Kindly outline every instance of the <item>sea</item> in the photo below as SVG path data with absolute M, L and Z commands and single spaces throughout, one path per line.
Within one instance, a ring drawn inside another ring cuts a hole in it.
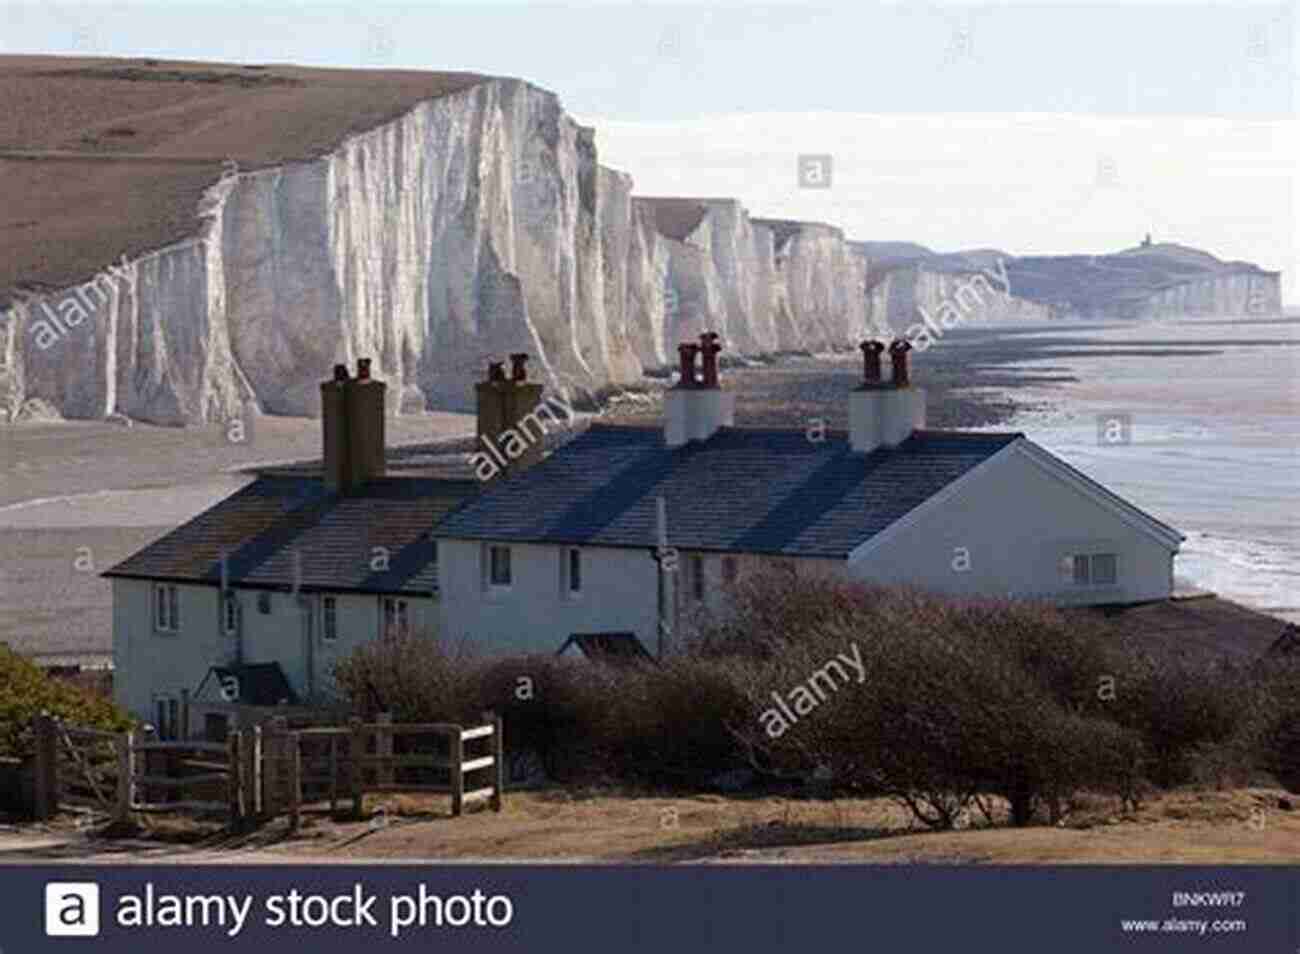
M 1073 330 L 1059 323 L 1037 330 L 1017 329 L 1006 350 L 1005 368 L 1024 374 L 1024 383 L 1004 392 L 1016 404 L 1032 406 L 990 430 L 1017 430 L 1186 536 L 1174 565 L 1177 581 L 1300 624 L 1300 317 L 1267 319 L 1192 318 L 1090 325 Z M 1049 349 L 1034 348 L 1035 338 L 1051 342 Z M 1018 344 L 1032 357 L 1017 360 Z

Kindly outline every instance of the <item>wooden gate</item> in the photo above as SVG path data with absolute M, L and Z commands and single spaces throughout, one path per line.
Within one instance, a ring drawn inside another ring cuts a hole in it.
M 234 819 L 239 817 L 238 746 L 235 736 L 222 743 L 193 740 L 161 741 L 148 734 L 140 738 L 130 738 L 128 749 L 132 763 L 132 791 L 129 796 L 130 812 L 188 812 L 230 813 Z
M 51 797 L 57 804 L 90 813 L 120 819 L 123 787 L 129 783 L 129 768 L 124 771 L 126 743 L 125 735 L 77 725 L 44 714 L 37 719 L 36 732 L 38 751 L 44 751 L 48 768 L 44 772 Z

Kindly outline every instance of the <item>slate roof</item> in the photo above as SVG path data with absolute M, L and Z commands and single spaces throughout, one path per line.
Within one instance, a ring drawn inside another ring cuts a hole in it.
M 571 644 L 576 647 L 586 659 L 614 664 L 622 664 L 654 662 L 654 658 L 639 640 L 635 633 L 628 632 L 574 634 L 557 650 L 557 655 L 563 654 Z
M 225 551 L 229 585 L 282 590 L 295 583 L 295 553 L 300 554 L 301 588 L 310 591 L 429 594 L 437 588 L 436 554 L 430 529 L 442 515 L 479 489 L 478 482 L 432 478 L 388 477 L 371 480 L 356 494 L 344 496 L 329 491 L 318 476 L 263 476 L 198 516 L 105 572 L 103 576 L 220 585 L 220 555 Z M 376 565 L 377 547 L 388 552 L 388 568 Z
M 276 706 L 284 702 L 293 705 L 298 704 L 298 699 L 279 664 L 275 662 L 266 663 L 213 666 L 196 689 L 194 695 L 200 696 L 207 681 L 215 675 L 219 688 L 225 679 L 233 677 L 238 682 L 238 699 L 233 701 L 255 706 Z
M 918 431 L 894 449 L 879 449 L 868 455 L 853 454 L 846 432 L 828 431 L 824 441 L 813 441 L 801 430 L 722 428 L 708 440 L 668 449 L 658 428 L 596 424 L 549 457 L 520 474 L 502 478 L 446 516 L 434 532 L 437 537 L 524 543 L 561 543 L 624 547 L 656 546 L 656 497 L 665 497 L 670 541 L 677 548 L 840 558 L 1023 435 Z

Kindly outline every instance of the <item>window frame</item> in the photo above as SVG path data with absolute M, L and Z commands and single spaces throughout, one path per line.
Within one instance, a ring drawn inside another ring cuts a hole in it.
M 322 642 L 329 643 L 338 642 L 338 614 L 337 597 L 330 595 L 321 595 L 321 613 L 322 619 L 321 623 L 320 636 Z
M 485 582 L 490 591 L 505 591 L 511 589 L 514 581 L 512 552 L 512 546 L 499 544 L 486 544 L 486 564 Z M 504 556 L 504 582 L 498 582 L 498 553 Z
M 177 584 L 155 583 L 153 587 L 153 629 L 155 633 L 163 635 L 176 635 L 180 633 L 179 590 Z
M 221 618 L 222 632 L 224 636 L 235 636 L 239 634 L 242 618 L 242 607 L 234 590 L 228 590 L 222 596 Z
M 582 548 L 564 545 L 561 549 L 561 595 L 568 599 L 579 599 L 583 592 L 583 569 Z
M 410 635 L 410 619 L 409 602 L 405 597 L 393 596 L 383 596 L 381 600 L 380 610 L 381 616 L 381 637 L 386 638 L 402 638 Z
M 1114 551 L 1085 551 L 1083 552 L 1069 552 L 1063 555 L 1058 565 L 1060 574 L 1067 585 L 1075 588 L 1084 589 L 1114 587 L 1119 585 L 1121 560 L 1119 553 Z M 1106 566 L 1108 561 L 1108 572 L 1103 574 L 1099 572 L 1100 568 Z
M 1093 586 L 1113 586 L 1118 585 L 1119 573 L 1119 555 L 1115 553 L 1099 553 L 1090 555 L 1090 572 Z M 1099 561 L 1109 561 L 1109 569 L 1108 578 L 1102 579 L 1098 569 Z
M 705 572 L 706 562 L 703 553 L 693 553 L 689 555 L 690 575 L 690 593 L 691 599 L 697 602 L 703 602 L 706 595 L 706 587 Z
M 153 695 L 153 710 L 152 714 L 155 718 L 154 725 L 159 741 L 175 741 L 181 738 L 181 719 L 180 700 L 178 694 L 173 692 L 158 692 Z

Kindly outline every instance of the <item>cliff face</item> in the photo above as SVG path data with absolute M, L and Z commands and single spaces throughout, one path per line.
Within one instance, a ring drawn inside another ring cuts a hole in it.
M 371 356 L 374 373 L 388 382 L 393 411 L 466 407 L 487 360 L 516 350 L 533 354 L 532 375 L 567 397 L 639 380 L 644 370 L 675 363 L 675 345 L 707 329 L 720 331 L 732 354 L 849 347 L 869 334 L 907 333 L 921 317 L 957 303 L 965 314 L 991 320 L 1044 320 L 1065 312 L 1055 304 L 1072 273 L 1044 272 L 1038 260 L 1009 259 L 1010 293 L 997 275 L 1001 252 L 941 256 L 907 243 L 851 243 L 832 225 L 750 217 L 736 200 L 633 197 L 631 177 L 598 165 L 593 131 L 571 121 L 554 95 L 518 80 L 489 80 L 414 107 L 319 158 L 225 176 L 205 194 L 199 235 L 109 268 L 85 285 L 24 299 L 0 319 L 0 411 L 46 403 L 70 418 L 121 415 L 156 423 L 177 424 L 229 418 L 250 403 L 265 412 L 302 415 L 318 411 L 318 384 L 335 364 Z M 1177 278 L 1141 287 L 1136 312 L 1249 312 L 1244 303 L 1278 304 L 1275 272 L 1250 277 L 1179 259 Z M 1150 271 L 1138 255 L 1129 265 Z
M 1242 315 L 1257 316 L 1282 314 L 1280 274 L 1252 270 L 1215 275 L 1173 284 L 1148 294 L 1133 311 L 1134 317 L 1147 318 L 1177 317 L 1183 315 L 1209 316 L 1220 315 Z
M 644 369 L 672 363 L 677 341 L 714 327 L 741 353 L 852 344 L 862 331 L 862 269 L 836 229 L 790 224 L 780 243 L 732 200 L 702 203 L 690 228 L 665 235 L 653 200 L 633 199 L 631 178 L 598 165 L 592 132 L 568 119 L 555 96 L 519 81 L 494 80 L 415 107 L 396 120 L 354 137 L 322 159 L 226 177 L 207 192 L 201 236 L 114 267 L 87 286 L 23 300 L 8 315 L 8 404 L 43 399 L 69 417 L 124 416 L 168 425 L 227 418 L 249 401 L 267 413 L 312 414 L 318 410 L 318 383 L 335 363 L 370 355 L 396 410 L 466 406 L 487 358 L 518 350 L 533 354 L 532 374 L 568 395 L 638 380 Z
M 997 323 L 1050 321 L 1057 317 L 1056 310 L 1050 305 L 1025 299 L 1008 292 L 1004 274 L 994 267 L 987 270 L 937 271 L 922 264 L 892 268 L 871 278 L 867 298 L 868 324 L 891 333 L 905 333 L 928 314 L 932 321 L 955 320 L 950 311 L 945 316 L 945 304 L 955 309 L 963 321 Z

